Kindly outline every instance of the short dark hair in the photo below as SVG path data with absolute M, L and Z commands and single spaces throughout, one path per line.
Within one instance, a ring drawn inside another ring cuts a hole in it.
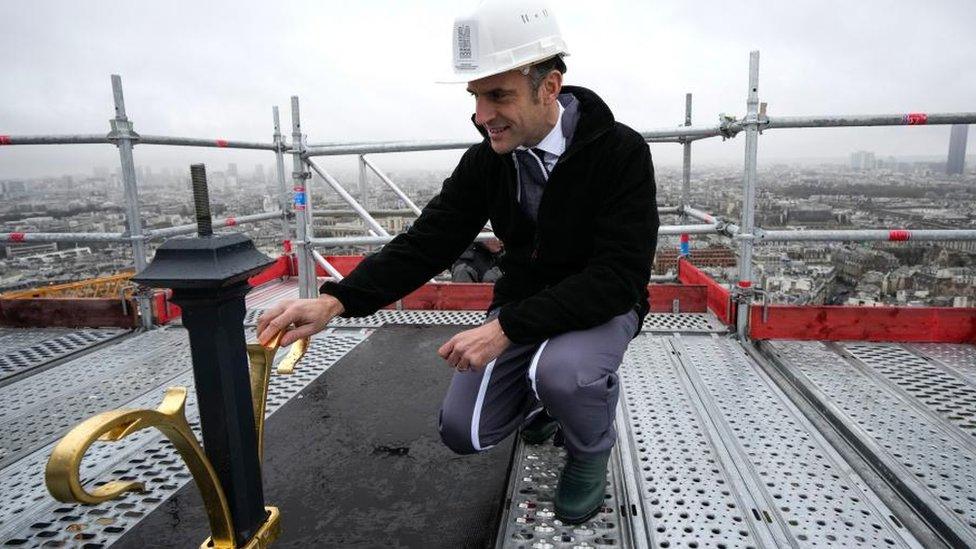
M 533 94 L 537 93 L 545 77 L 554 70 L 566 74 L 567 68 L 562 55 L 560 54 L 535 64 L 531 66 L 528 75 L 530 80 L 530 84 Z

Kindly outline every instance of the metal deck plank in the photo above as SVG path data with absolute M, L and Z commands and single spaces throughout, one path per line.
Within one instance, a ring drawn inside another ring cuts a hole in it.
M 113 347 L 99 350 L 59 366 L 0 388 L 0 401 L 7 403 L 0 415 L 0 469 L 56 439 L 77 423 L 96 413 L 116 407 L 160 385 L 188 368 L 188 341 L 184 331 L 177 327 L 142 333 Z
M 724 325 L 711 313 L 651 313 L 645 317 L 641 331 L 670 333 L 681 332 L 706 333 L 723 333 L 728 332 L 728 326 Z
M 506 500 L 507 512 L 500 525 L 497 546 L 511 549 L 546 548 L 566 548 L 600 546 L 630 546 L 625 540 L 618 495 L 620 491 L 617 478 L 612 471 L 608 472 L 608 480 L 604 506 L 594 518 L 581 525 L 565 525 L 554 516 L 554 494 L 565 457 L 565 451 L 548 442 L 538 445 L 528 445 L 519 441 L 515 453 L 511 470 L 509 488 Z M 616 454 L 610 463 L 616 463 Z
M 93 445 L 82 464 L 83 482 L 98 486 L 111 479 L 136 480 L 144 482 L 149 489 L 141 494 L 130 493 L 120 499 L 93 506 L 62 504 L 50 497 L 44 484 L 44 467 L 54 444 L 40 448 L 0 471 L 0 544 L 22 547 L 39 547 L 54 544 L 108 546 L 190 480 L 189 473 L 173 447 L 156 430 L 140 432 L 117 443 Z M 272 375 L 266 413 L 271 414 L 315 379 L 366 337 L 368 332 L 361 330 L 332 330 L 328 337 L 314 338 L 306 356 L 292 375 Z M 154 387 L 127 403 L 126 407 L 155 408 L 161 400 L 165 386 L 182 385 L 189 388 L 186 413 L 189 422 L 198 435 L 198 418 L 192 374 L 189 370 L 189 354 L 183 357 L 184 368 L 178 376 Z M 170 354 L 181 352 L 176 343 L 170 342 Z M 142 356 L 142 361 L 151 361 L 150 357 Z M 157 353 L 168 354 L 157 349 Z
M 935 421 L 902 396 L 893 392 L 820 342 L 772 341 L 766 344 L 777 368 L 858 450 L 920 515 L 953 545 L 964 547 L 976 546 L 976 456 L 964 446 L 957 443 L 956 436 L 945 428 L 945 422 Z
M 910 351 L 898 344 L 884 343 L 857 343 L 830 344 L 840 354 L 848 355 L 852 363 L 877 379 L 879 383 L 885 385 L 894 393 L 902 396 L 935 422 L 944 422 L 945 429 L 954 434 L 957 443 L 968 447 L 971 452 L 976 453 L 976 386 L 970 385 L 967 380 L 933 362 Z
M 14 377 L 20 377 L 42 368 L 47 364 L 60 360 L 127 333 L 128 331 L 120 329 L 67 329 L 53 328 L 37 329 L 15 328 L 0 328 L 0 385 L 7 385 Z
M 634 454 L 640 499 L 650 545 L 656 547 L 721 546 L 732 549 L 774 545 L 767 527 L 755 523 L 749 510 L 748 494 L 736 489 L 735 472 L 728 470 L 694 403 L 696 396 L 689 394 L 681 378 L 666 337 L 642 334 L 631 343 L 620 370 L 623 393 L 621 399 L 627 419 L 626 425 L 619 426 L 621 435 L 629 437 Z
M 388 324 L 397 325 L 429 325 L 452 326 L 479 326 L 485 321 L 485 311 L 459 310 L 380 310 L 372 315 L 365 317 L 354 317 L 348 318 L 336 317 L 329 323 L 329 327 L 380 327 Z M 265 309 L 261 308 L 254 308 L 247 311 L 244 322 L 245 326 L 254 326 Z
M 724 337 L 673 337 L 672 342 L 707 408 L 713 421 L 720 425 L 723 441 L 731 447 L 736 470 L 747 479 L 756 499 L 764 503 L 763 508 L 751 510 L 755 516 L 783 529 L 794 547 L 811 545 L 832 547 L 883 546 L 919 547 L 919 543 L 893 516 L 891 511 L 818 432 L 789 399 L 735 341 Z
M 943 366 L 966 380 L 972 385 L 976 386 L 976 345 L 962 344 L 941 344 L 918 344 L 904 345 L 910 350 L 928 358 L 937 361 Z

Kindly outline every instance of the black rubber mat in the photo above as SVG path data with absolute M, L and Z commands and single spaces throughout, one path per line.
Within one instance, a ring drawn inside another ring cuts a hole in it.
M 270 418 L 267 424 L 265 478 L 266 504 L 280 507 L 283 533 L 274 547 L 483 547 L 493 544 L 505 491 L 513 439 L 480 456 L 457 456 L 441 444 L 438 436 L 436 415 L 452 371 L 436 356 L 436 349 L 461 327 L 390 326 L 379 329 Z M 189 484 L 123 536 L 116 547 L 197 547 L 210 534 L 197 488 Z

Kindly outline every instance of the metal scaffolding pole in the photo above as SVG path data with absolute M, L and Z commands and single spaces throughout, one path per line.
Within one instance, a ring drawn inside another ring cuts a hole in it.
M 0 135 L 0 145 L 50 145 L 73 144 L 109 144 L 113 142 L 108 136 L 102 134 L 100 135 L 35 135 L 27 136 L 5 135 Z
M 18 243 L 37 242 L 66 242 L 89 243 L 130 243 L 134 239 L 123 233 L 51 233 L 11 232 L 9 233 L 0 233 L 0 242 Z
M 315 260 L 325 271 L 337 281 L 340 281 L 344 278 L 338 270 L 325 258 L 317 251 L 313 249 L 312 253 Z
M 299 291 L 299 298 L 311 298 L 317 296 L 317 284 L 314 265 L 309 242 L 309 228 L 308 217 L 310 202 L 310 193 L 307 192 L 306 181 L 311 178 L 311 174 L 305 170 L 305 164 L 303 157 L 305 147 L 300 122 L 299 97 L 291 96 L 292 128 L 293 181 L 296 236 L 295 245 L 295 253 L 297 258 Z
M 136 176 L 132 151 L 133 141 L 139 139 L 126 115 L 121 79 L 119 75 L 111 75 L 115 113 L 115 118 L 110 120 L 111 128 L 108 138 L 115 143 L 119 151 L 126 206 L 126 220 L 132 248 L 135 271 L 140 272 L 147 266 L 146 245 L 142 230 Z M 135 293 L 140 319 L 141 326 L 146 329 L 152 328 L 153 323 L 151 291 L 140 287 Z
M 394 234 L 385 236 L 363 236 L 341 237 L 313 238 L 310 240 L 311 244 L 322 248 L 356 246 L 378 246 L 387 244 L 395 238 Z M 497 237 L 492 233 L 482 232 L 473 240 L 479 242 L 483 242 Z
M 687 216 L 698 220 L 707 223 L 715 223 L 718 221 L 715 217 L 708 213 L 690 206 L 686 206 L 682 208 L 683 213 Z
M 895 229 L 828 230 L 774 230 L 768 231 L 757 228 L 755 240 L 778 242 L 805 241 L 836 241 L 840 242 L 871 241 L 905 242 L 912 241 L 967 241 L 976 240 L 976 230 L 955 229 L 921 229 L 917 230 Z
M 418 216 L 421 214 L 421 210 L 404 192 L 401 188 L 397 185 L 384 173 L 380 170 L 370 161 L 364 155 L 360 155 L 360 160 L 362 164 L 372 170 L 407 206 L 411 210 Z
M 831 115 L 809 116 L 782 116 L 768 117 L 762 122 L 763 129 L 829 127 L 860 127 L 883 126 L 924 125 L 976 124 L 976 112 L 944 113 L 916 113 L 877 114 L 873 115 Z
M 373 143 L 360 143 L 320 146 L 308 148 L 306 156 L 335 156 L 340 155 L 407 152 L 465 149 L 482 141 L 462 140 L 410 141 L 379 142 Z
M 369 209 L 368 190 L 368 173 L 365 161 L 364 155 L 358 155 L 358 162 L 359 194 L 359 200 L 363 207 L 367 210 Z
M 682 183 L 682 190 L 680 206 L 683 207 L 690 205 L 690 182 L 691 160 L 691 141 L 685 141 L 683 144 L 683 160 Z M 687 93 L 685 99 L 685 126 L 690 128 L 692 121 L 692 93 Z
M 306 158 L 305 160 L 308 166 L 318 175 L 329 184 L 332 189 L 351 207 L 356 211 L 359 216 L 367 225 L 368 229 L 372 230 L 379 236 L 389 236 L 388 232 L 355 200 L 341 184 L 330 175 L 319 167 L 313 160 Z
M 226 140 L 218 138 L 214 139 L 210 139 L 179 137 L 147 135 L 140 136 L 140 144 L 179 146 L 221 148 L 256 150 L 266 150 L 273 151 L 275 146 L 271 143 L 266 143 Z
M 246 215 L 237 217 L 228 217 L 224 219 L 212 221 L 212 228 L 217 229 L 279 218 L 283 217 L 280 211 Z M 146 231 L 146 235 L 151 239 L 165 238 L 180 235 L 198 232 L 196 223 Z
M 746 133 L 744 164 L 743 191 L 741 214 L 740 253 L 739 260 L 739 279 L 738 286 L 743 293 L 744 301 L 739 303 L 737 318 L 737 331 L 740 338 L 744 340 L 749 332 L 747 326 L 751 293 L 753 271 L 752 266 L 753 237 L 755 213 L 755 199 L 757 175 L 757 159 L 759 128 L 758 112 L 759 108 L 758 83 L 759 75 L 759 52 L 753 50 L 750 54 L 749 71 L 749 88 L 747 104 L 747 113 L 743 123 Z
M 384 236 L 359 236 L 345 237 L 311 238 L 310 243 L 316 246 L 331 247 L 366 245 L 383 245 L 391 241 L 396 235 L 386 235 Z M 658 235 L 700 234 L 719 234 L 719 224 L 692 224 L 690 225 L 666 225 L 659 227 Z M 482 232 L 473 240 L 480 242 L 495 238 L 494 233 Z
M 682 187 L 680 206 L 682 214 L 681 221 L 686 221 L 686 217 L 684 213 L 684 209 L 690 202 L 690 182 L 691 160 L 691 140 L 685 140 L 682 146 L 683 152 Z M 690 235 L 686 234 L 681 234 L 679 244 L 679 255 L 684 257 L 690 255 Z M 685 110 L 685 126 L 690 128 L 692 120 L 692 93 L 686 93 Z
M 288 217 L 289 207 L 289 200 L 287 184 L 285 179 L 284 158 L 285 143 L 281 132 L 279 110 L 278 106 L 273 106 L 273 120 L 274 128 L 273 139 L 275 147 L 275 154 L 276 164 L 275 164 L 279 195 L 278 197 L 279 207 L 282 213 L 281 230 L 282 239 L 291 241 L 290 226 Z

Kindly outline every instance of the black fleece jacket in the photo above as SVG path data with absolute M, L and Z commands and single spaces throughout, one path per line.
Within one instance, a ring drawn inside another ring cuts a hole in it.
M 495 234 L 504 242 L 506 252 L 500 264 L 504 276 L 495 283 L 492 308 L 501 306 L 498 318 L 507 338 L 516 343 L 536 343 L 559 334 L 598 326 L 629 310 L 636 310 L 642 318 L 647 312 L 647 289 L 659 223 L 656 205 L 653 167 L 648 146 L 638 133 L 615 120 L 608 106 L 593 92 L 582 87 L 563 86 L 563 93 L 572 93 L 579 101 L 580 117 L 571 143 L 550 174 L 540 203 L 537 224 L 523 213 L 517 203 L 517 177 L 512 155 L 494 153 L 487 138 L 466 151 L 454 171 L 407 232 L 400 235 L 362 263 L 340 283 L 326 282 L 320 290 L 339 299 L 345 309 L 344 316 L 366 316 L 406 295 L 452 264 L 490 219 Z

